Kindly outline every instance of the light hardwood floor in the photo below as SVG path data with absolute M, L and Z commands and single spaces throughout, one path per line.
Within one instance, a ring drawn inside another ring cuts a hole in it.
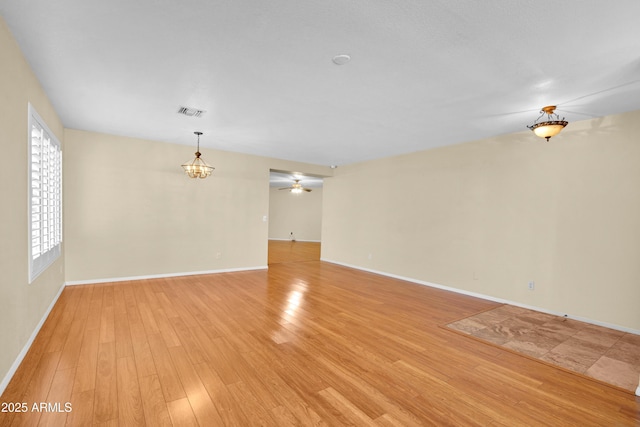
M 440 327 L 447 322 L 493 307 L 494 303 L 363 272 L 315 260 L 272 264 L 268 270 L 70 287 L 66 288 L 0 401 L 5 402 L 71 402 L 72 412 L 0 413 L 0 425 L 106 425 L 191 426 L 382 425 L 587 426 L 638 425 L 640 421 L 640 398 L 460 335 Z
M 268 244 L 268 265 L 286 262 L 295 262 L 316 260 L 320 260 L 321 250 L 321 244 L 317 242 L 285 241 L 279 240 L 270 240 Z

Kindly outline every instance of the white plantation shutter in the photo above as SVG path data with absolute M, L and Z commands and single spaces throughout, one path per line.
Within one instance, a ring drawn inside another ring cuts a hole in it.
M 62 155 L 60 143 L 49 130 L 35 110 L 29 104 L 29 210 L 30 214 L 29 229 L 29 257 L 30 275 L 29 282 L 31 282 L 55 260 L 60 254 L 60 247 L 62 239 Z

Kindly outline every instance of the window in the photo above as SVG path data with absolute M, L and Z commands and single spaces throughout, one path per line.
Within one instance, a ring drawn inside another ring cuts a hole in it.
M 29 284 L 60 256 L 62 236 L 62 158 L 61 145 L 32 106 L 28 104 L 29 148 L 29 241 Z

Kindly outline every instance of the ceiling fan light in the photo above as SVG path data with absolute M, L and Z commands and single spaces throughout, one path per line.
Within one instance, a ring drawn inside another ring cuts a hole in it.
M 278 190 L 290 190 L 288 191 L 295 195 L 301 194 L 304 192 L 311 192 L 312 190 L 308 188 L 303 187 L 303 185 L 301 184 L 299 179 L 295 179 L 293 184 L 289 187 L 281 188 Z
M 291 193 L 298 194 L 302 193 L 303 189 L 301 183 L 300 185 L 299 180 L 296 180 L 291 189 Z

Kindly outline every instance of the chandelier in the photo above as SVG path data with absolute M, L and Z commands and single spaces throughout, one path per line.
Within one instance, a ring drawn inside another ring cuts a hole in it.
M 199 151 L 199 141 L 200 137 L 203 133 L 197 131 L 193 133 L 197 135 L 197 150 L 195 153 L 195 158 L 190 162 L 181 165 L 187 175 L 191 178 L 198 178 L 203 179 L 211 175 L 214 168 L 210 166 L 200 158 L 201 154 Z
M 544 138 L 548 141 L 553 136 L 557 135 L 569 123 L 563 119 L 565 118 L 560 119 L 560 118 L 555 112 L 556 106 L 547 106 L 542 108 L 540 112 L 541 114 L 531 126 L 526 126 L 530 129 L 538 136 Z M 537 122 L 546 114 L 547 116 L 547 121 Z

